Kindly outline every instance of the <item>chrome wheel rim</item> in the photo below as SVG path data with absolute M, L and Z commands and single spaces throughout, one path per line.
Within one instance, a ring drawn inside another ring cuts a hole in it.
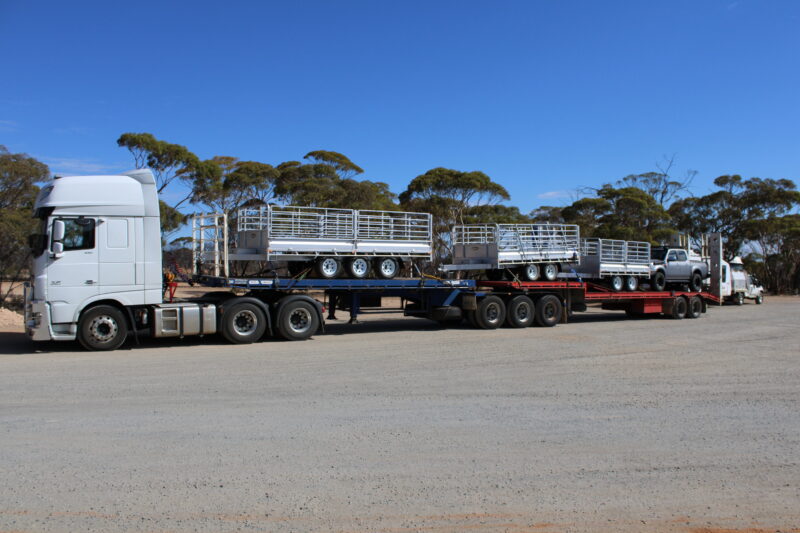
M 612 278 L 612 287 L 616 290 L 621 290 L 623 285 L 623 280 L 619 277 L 616 277 Z
M 557 267 L 553 264 L 546 264 L 544 270 L 545 276 L 547 280 L 552 281 L 556 279 L 558 272 Z
M 539 269 L 538 265 L 530 264 L 525 267 L 525 274 L 526 278 L 530 281 L 534 281 L 538 279 L 539 275 Z
M 336 260 L 332 258 L 327 258 L 323 260 L 321 265 L 321 269 L 324 274 L 329 277 L 333 276 L 337 273 L 338 269 L 338 264 Z
M 549 302 L 544 306 L 543 310 L 543 314 L 545 318 L 549 320 L 550 319 L 554 318 L 555 316 L 556 307 L 554 303 L 550 302 Z
M 634 291 L 637 287 L 637 281 L 635 277 L 629 277 L 626 282 L 626 286 L 629 291 Z
M 303 333 L 308 331 L 311 326 L 312 317 L 309 311 L 304 308 L 298 308 L 293 310 L 289 317 L 289 328 L 296 333 Z
M 258 325 L 258 319 L 254 312 L 250 310 L 242 310 L 233 317 L 233 329 L 235 333 L 242 336 L 246 336 L 254 332 Z
M 100 315 L 92 320 L 89 326 L 89 332 L 92 339 L 98 342 L 107 342 L 113 339 L 117 335 L 118 327 L 116 320 L 110 316 L 106 315 Z
M 394 259 L 385 259 L 381 261 L 380 268 L 381 271 L 384 276 L 392 276 L 396 273 L 397 269 L 397 265 Z
M 353 260 L 351 266 L 352 274 L 358 277 L 363 277 L 367 274 L 368 268 L 368 264 L 366 260 L 361 258 Z
M 522 303 L 517 305 L 515 311 L 515 315 L 516 319 L 520 322 L 524 322 L 528 320 L 531 315 L 530 305 L 526 303 Z
M 500 306 L 496 303 L 490 303 L 485 310 L 485 317 L 488 322 L 493 324 L 497 322 L 499 318 L 500 314 Z

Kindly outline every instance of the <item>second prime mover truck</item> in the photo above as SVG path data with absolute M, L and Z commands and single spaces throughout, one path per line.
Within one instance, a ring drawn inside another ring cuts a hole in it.
M 708 292 L 616 292 L 598 284 L 581 280 L 501 281 L 451 280 L 434 278 L 392 279 L 388 270 L 374 279 L 308 278 L 309 271 L 294 277 L 230 277 L 228 261 L 240 252 L 239 261 L 250 252 L 259 256 L 275 252 L 267 244 L 274 234 L 255 236 L 258 244 L 228 253 L 227 220 L 216 215 L 196 226 L 195 249 L 197 259 L 212 259 L 205 272 L 199 271 L 196 280 L 202 285 L 230 289 L 211 291 L 201 297 L 174 302 L 163 301 L 161 237 L 158 196 L 151 171 L 144 169 L 117 175 L 56 178 L 42 188 L 34 206 L 34 215 L 39 221 L 39 231 L 29 239 L 34 259 L 25 294 L 25 324 L 27 336 L 36 341 L 78 341 L 89 350 L 118 349 L 129 337 L 181 337 L 219 333 L 232 343 L 251 343 L 268 335 L 302 341 L 324 328 L 324 309 L 318 295 L 323 294 L 329 303 L 329 319 L 337 308 L 348 311 L 353 322 L 364 307 L 379 307 L 382 296 L 400 298 L 404 314 L 447 323 L 464 320 L 479 328 L 550 326 L 567 320 L 570 312 L 584 310 L 592 301 L 608 309 L 622 310 L 631 316 L 666 315 L 675 318 L 696 318 L 720 298 Z M 367 217 L 380 216 L 379 232 L 380 246 L 361 255 L 358 250 L 330 250 L 330 258 L 368 258 L 379 269 L 382 258 L 397 253 L 404 260 L 417 254 L 427 255 L 427 217 L 367 213 Z M 280 254 L 296 254 L 291 242 Z M 312 258 L 304 251 L 296 258 L 307 262 Z M 536 260 L 556 262 L 559 258 L 543 256 Z M 301 237 L 308 238 L 307 227 Z

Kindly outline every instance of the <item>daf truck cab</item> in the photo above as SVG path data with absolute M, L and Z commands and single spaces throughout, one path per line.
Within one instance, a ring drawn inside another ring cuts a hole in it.
M 43 187 L 35 203 L 33 215 L 39 219 L 39 231 L 29 239 L 34 257 L 30 281 L 25 288 L 25 323 L 27 336 L 36 341 L 59 340 L 77 340 L 90 350 L 112 350 L 122 345 L 128 336 L 179 337 L 220 333 L 232 343 L 257 342 L 267 331 L 291 340 L 300 340 L 310 337 L 322 325 L 322 305 L 308 296 L 272 292 L 265 296 L 238 296 L 229 292 L 210 294 L 198 299 L 172 303 L 162 302 L 162 260 L 159 206 L 155 180 L 150 170 L 142 169 L 118 175 L 56 178 Z

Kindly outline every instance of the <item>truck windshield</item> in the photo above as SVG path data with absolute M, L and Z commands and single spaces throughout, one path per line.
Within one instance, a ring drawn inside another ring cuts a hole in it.
M 34 257 L 38 257 L 42 255 L 46 249 L 48 240 L 47 233 L 48 218 L 53 209 L 54 208 L 48 208 L 46 209 L 40 209 L 35 212 L 34 215 L 39 221 L 36 231 L 28 237 L 29 246 Z

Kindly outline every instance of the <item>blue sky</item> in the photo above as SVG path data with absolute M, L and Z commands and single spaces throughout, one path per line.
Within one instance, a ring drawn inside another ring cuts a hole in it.
M 308 151 L 319 149 L 341 151 L 366 170 L 364 178 L 388 182 L 397 194 L 414 177 L 435 166 L 484 171 L 511 191 L 512 203 L 526 211 L 541 204 L 565 205 L 576 188 L 615 180 L 627 174 L 651 171 L 664 154 L 677 154 L 677 174 L 696 169 L 693 191 L 701 195 L 712 189 L 711 181 L 721 173 L 800 180 L 800 2 L 740 0 L 654 2 L 550 2 L 383 1 L 275 2 L 39 2 L 0 0 L 0 48 L 3 52 L 3 81 L 0 85 L 0 144 L 42 158 L 54 172 L 65 174 L 125 171 L 133 161 L 115 142 L 122 131 L 145 132 L 185 145 L 203 158 L 226 155 L 272 163 L 301 158 Z

